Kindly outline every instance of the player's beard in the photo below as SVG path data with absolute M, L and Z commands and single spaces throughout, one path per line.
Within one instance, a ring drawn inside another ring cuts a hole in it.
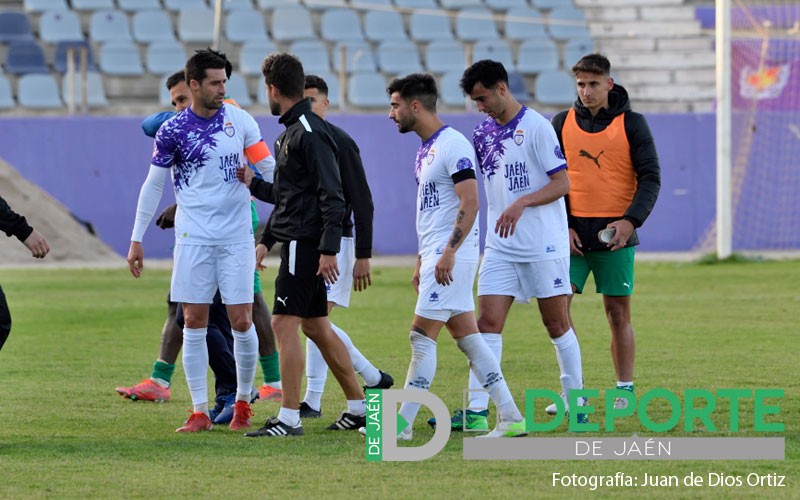
M 273 116 L 279 116 L 281 115 L 280 104 L 277 102 L 270 99 L 269 102 L 270 111 Z
M 403 134 L 407 133 L 413 130 L 416 124 L 416 119 L 412 116 L 411 116 L 403 120 L 397 120 L 398 128 L 399 132 Z

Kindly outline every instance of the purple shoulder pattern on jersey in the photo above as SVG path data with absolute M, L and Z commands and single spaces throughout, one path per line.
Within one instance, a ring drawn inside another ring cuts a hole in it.
M 422 162 L 427 161 L 429 165 L 434 160 L 434 153 L 430 151 L 433 144 L 443 130 L 449 127 L 445 125 L 435 132 L 432 136 L 422 143 L 416 154 L 415 163 L 415 176 L 418 186 L 422 167 Z
M 479 168 L 482 174 L 487 180 L 492 178 L 500 167 L 500 160 L 505 153 L 505 149 L 504 142 L 513 137 L 515 131 L 527 108 L 523 106 L 519 113 L 509 122 L 503 126 L 499 126 L 493 118 L 488 118 L 478 125 L 475 129 L 473 135 L 473 144 L 475 148 Z
M 164 123 L 159 131 L 159 136 L 163 135 L 174 145 L 173 180 L 176 192 L 188 186 L 193 173 L 199 170 L 210 157 L 209 150 L 217 147 L 217 142 L 214 136 L 221 131 L 224 120 L 224 110 L 220 110 L 211 118 L 207 120 L 199 118 L 188 109 L 171 120 Z

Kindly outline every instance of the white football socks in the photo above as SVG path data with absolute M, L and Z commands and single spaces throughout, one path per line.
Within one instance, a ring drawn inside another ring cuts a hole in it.
M 232 330 L 234 342 L 234 357 L 236 366 L 237 380 L 237 391 L 236 400 L 250 402 L 253 383 L 256 372 L 258 360 L 258 339 L 254 325 L 251 323 L 250 327 L 247 331 L 243 332 Z
M 474 372 L 470 369 L 469 382 L 469 401 L 468 408 L 474 411 L 487 410 L 490 397 L 488 393 L 483 389 L 482 385 L 475 376 Z M 482 337 L 500 364 L 502 360 L 502 335 L 499 333 L 481 333 Z
M 185 376 L 195 411 L 208 412 L 208 400 L 207 377 L 209 356 L 206 341 L 207 328 L 194 328 L 183 327 L 183 339 L 182 358 Z
M 562 387 L 565 397 L 569 398 L 569 391 L 572 389 L 581 389 L 583 385 L 582 365 L 580 348 L 578 340 L 572 328 L 559 337 L 551 340 L 555 348 L 557 360 L 559 365 L 561 374 L 560 377 Z
M 412 359 L 409 365 L 406 380 L 404 385 L 404 389 L 430 390 L 429 389 L 436 372 L 437 354 L 437 343 L 422 334 L 412 331 L 410 334 L 410 339 L 412 351 Z M 407 402 L 402 402 L 399 413 L 411 427 L 421 405 L 419 403 Z

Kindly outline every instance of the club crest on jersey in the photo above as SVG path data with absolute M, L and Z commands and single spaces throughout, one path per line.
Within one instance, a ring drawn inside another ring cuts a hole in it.
M 429 151 L 426 158 L 427 162 L 429 165 L 434 161 L 435 155 L 435 151 L 433 148 L 429 150 Z
M 457 161 L 456 168 L 457 171 L 461 171 L 467 169 L 472 169 L 473 165 L 470 159 L 465 157 L 463 157 Z
M 556 145 L 554 149 L 554 153 L 557 158 L 563 160 L 565 159 L 565 157 L 559 145 Z
M 513 137 L 514 141 L 518 146 L 522 145 L 522 144 L 524 140 L 524 130 L 519 129 L 521 130 L 516 130 Z
M 226 122 L 224 125 L 223 130 L 225 134 L 229 137 L 233 137 L 235 133 L 235 130 L 231 122 Z

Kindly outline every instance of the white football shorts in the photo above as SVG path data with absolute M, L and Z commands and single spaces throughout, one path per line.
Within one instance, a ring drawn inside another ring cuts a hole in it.
M 511 262 L 491 252 L 486 252 L 481 264 L 478 281 L 478 296 L 490 295 L 513 296 L 516 302 L 529 303 L 531 298 L 539 299 L 572 294 L 569 276 L 569 257 L 551 260 L 532 262 Z
M 477 262 L 461 262 L 457 260 L 453 270 L 453 282 L 446 286 L 437 283 L 435 277 L 435 267 L 438 260 L 438 256 L 426 259 L 421 262 L 419 293 L 415 311 L 415 314 L 424 318 L 446 322 L 452 317 L 475 309 L 473 292 L 475 277 L 478 266 Z
M 255 249 L 252 242 L 216 245 L 191 245 L 175 244 L 174 261 L 171 285 L 171 297 L 173 301 L 181 303 L 211 304 L 218 287 L 224 304 L 237 304 L 252 303 L 254 292 Z
M 336 282 L 331 285 L 326 285 L 327 297 L 327 302 L 333 302 L 336 306 L 346 308 L 348 307 L 353 287 L 353 273 L 355 262 L 355 247 L 354 238 L 350 237 L 344 237 L 341 239 L 340 250 L 337 256 L 337 263 L 339 271 L 339 276 Z

